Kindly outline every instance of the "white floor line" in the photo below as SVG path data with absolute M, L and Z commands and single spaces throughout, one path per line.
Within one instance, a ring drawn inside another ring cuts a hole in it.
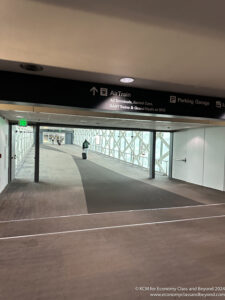
M 104 227 L 100 227 L 85 229 L 66 231 L 58 232 L 44 233 L 28 235 L 17 236 L 7 237 L 1 237 L 0 240 L 6 240 L 24 238 L 36 237 L 53 235 L 57 235 L 75 233 L 86 232 L 102 230 L 116 229 L 121 228 L 125 228 L 143 226 L 153 225 L 160 224 L 176 223 L 181 222 L 194 221 L 210 219 L 223 218 L 225 217 L 225 215 L 220 215 L 218 216 L 213 216 L 203 217 L 184 219 L 179 219 L 166 221 L 162 221 L 146 223 L 133 224 L 123 225 L 110 226 Z
M 169 207 L 165 208 L 159 208 L 134 210 L 121 211 L 105 212 L 99 213 L 81 214 L 65 215 L 48 217 L 34 218 L 20 219 L 10 220 L 6 220 L 0 221 L 0 224 L 5 223 L 17 222 L 28 221 L 33 221 L 44 220 L 62 218 L 66 218 L 75 217 L 86 216 L 101 215 L 105 214 L 126 213 L 138 212 L 145 211 L 167 210 L 174 209 L 178 209 L 204 207 L 216 206 L 225 205 L 225 203 L 218 203 L 214 204 L 205 204 L 190 206 Z

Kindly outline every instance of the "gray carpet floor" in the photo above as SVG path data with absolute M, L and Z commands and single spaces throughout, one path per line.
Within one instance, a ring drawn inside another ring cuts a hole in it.
M 127 177 L 98 165 L 88 160 L 83 160 L 77 156 L 73 156 L 74 160 L 78 167 L 80 172 L 87 203 L 88 212 L 91 213 L 131 210 L 168 207 L 177 207 L 198 205 L 201 203 L 164 190 L 137 180 Z

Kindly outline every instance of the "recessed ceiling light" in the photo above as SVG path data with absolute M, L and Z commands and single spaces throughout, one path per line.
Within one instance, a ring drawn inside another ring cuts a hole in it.
M 21 63 L 20 66 L 21 68 L 27 71 L 32 71 L 34 72 L 43 71 L 44 68 L 40 65 L 29 63 Z
M 24 118 L 22 116 L 18 115 L 15 117 L 20 118 Z
M 120 82 L 125 83 L 130 83 L 134 82 L 134 79 L 129 77 L 124 78 L 126 77 L 122 78 L 121 77 Z

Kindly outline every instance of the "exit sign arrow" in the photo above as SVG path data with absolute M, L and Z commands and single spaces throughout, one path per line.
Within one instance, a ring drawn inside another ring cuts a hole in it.
M 90 90 L 90 93 L 91 91 L 94 97 L 97 92 L 98 94 L 98 89 L 96 87 L 92 87 Z

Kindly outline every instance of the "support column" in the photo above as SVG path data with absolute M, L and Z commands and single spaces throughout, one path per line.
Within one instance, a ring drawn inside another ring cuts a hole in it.
M 155 155 L 156 139 L 156 132 L 150 132 L 150 156 L 149 173 L 149 177 L 150 179 L 154 179 L 155 177 Z
M 9 124 L 8 139 L 8 183 L 10 183 L 12 179 L 12 158 L 11 160 L 12 154 L 12 124 Z
M 170 136 L 170 141 L 169 156 L 169 179 L 172 179 L 172 173 L 173 157 L 173 145 L 174 137 L 174 133 L 171 133 Z
M 35 182 L 39 182 L 39 168 L 40 152 L 40 141 L 39 137 L 40 131 L 40 125 L 36 125 L 35 132 L 35 165 L 34 176 L 34 180 Z

